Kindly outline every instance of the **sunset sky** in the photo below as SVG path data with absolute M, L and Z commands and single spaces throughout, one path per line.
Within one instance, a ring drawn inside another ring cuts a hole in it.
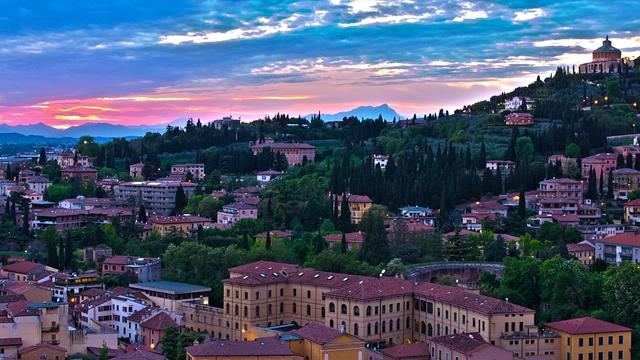
M 568 66 L 590 61 L 590 53 L 608 34 L 624 56 L 640 56 L 640 0 L 536 0 L 464 1 L 442 0 L 350 0 L 304 1 L 286 0 L 170 1 L 24 1 L 0 0 L 0 123 L 23 124 L 42 122 L 61 128 L 89 122 L 107 122 L 119 124 L 159 124 L 186 117 L 211 120 L 230 114 L 249 120 L 278 112 L 303 115 L 320 111 L 328 114 L 362 105 L 388 104 L 403 114 L 422 114 L 442 108 L 450 110 L 532 81 L 539 74 L 544 77 L 559 65 Z

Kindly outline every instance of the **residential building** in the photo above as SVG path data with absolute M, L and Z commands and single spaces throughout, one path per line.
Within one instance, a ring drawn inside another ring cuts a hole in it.
M 583 317 L 569 320 L 553 322 L 545 324 L 545 329 L 550 329 L 560 335 L 560 342 L 559 359 L 566 360 L 610 359 L 631 360 L 631 329 L 615 324 L 589 317 Z
M 63 168 L 75 166 L 88 167 L 94 167 L 94 158 L 85 155 L 77 154 L 73 152 L 62 152 L 57 154 L 53 157 L 57 162 L 60 167 Z
M 364 235 L 361 231 L 344 234 L 344 236 L 348 252 L 349 251 L 355 250 L 361 248 L 364 240 Z M 340 249 L 343 236 L 343 234 L 330 234 L 323 237 L 328 244 L 328 248 L 335 248 Z
M 387 165 L 389 160 L 389 156 L 388 155 L 378 154 L 374 154 L 373 157 L 374 167 L 378 167 L 378 166 L 383 170 L 385 169 Z
M 538 186 L 538 195 L 541 200 L 552 200 L 560 199 L 565 200 L 568 202 L 577 204 L 582 202 L 583 196 L 581 184 L 580 182 L 572 179 L 564 178 L 556 179 L 555 178 L 541 181 Z
M 142 334 L 143 344 L 149 348 L 154 349 L 163 339 L 166 333 L 166 330 L 171 327 L 176 327 L 181 325 L 165 311 L 160 311 L 144 320 L 140 323 L 140 327 L 142 330 Z
M 142 203 L 150 213 L 154 213 L 160 215 L 168 215 L 175 209 L 175 198 L 177 189 L 181 186 L 187 199 L 191 197 L 195 192 L 196 184 L 192 183 L 175 181 L 162 182 L 148 181 L 136 181 L 119 184 L 114 187 L 114 196 L 116 200 L 124 202 L 133 202 L 138 208 Z
M 226 116 L 221 119 L 217 119 L 212 122 L 215 129 L 221 130 L 223 127 L 227 127 L 229 129 L 235 128 L 239 126 L 240 126 L 241 120 L 239 119 L 234 119 L 230 116 Z
M 592 61 L 590 62 L 579 65 L 579 73 L 583 74 L 602 73 L 617 73 L 622 72 L 623 62 L 620 50 L 612 46 L 612 43 L 607 34 L 602 46 L 593 51 L 592 56 Z
M 97 170 L 88 167 L 78 166 L 70 166 L 62 169 L 61 174 L 62 179 L 66 181 L 70 181 L 71 179 L 76 178 L 80 180 L 84 184 L 92 182 L 96 183 L 97 177 Z
M 580 243 L 574 244 L 566 244 L 567 250 L 569 255 L 576 257 L 581 263 L 588 266 L 592 264 L 596 257 L 595 254 L 595 247 L 590 243 L 585 241 Z
M 262 143 L 258 143 L 251 146 L 251 149 L 254 155 L 262 152 L 265 148 L 269 148 L 274 153 L 279 153 L 285 155 L 289 165 L 299 165 L 303 163 L 305 159 L 310 162 L 314 161 L 315 158 L 316 148 L 310 144 L 302 143 L 285 143 L 266 142 Z
M 124 202 L 118 201 L 112 198 L 105 198 L 85 197 L 80 195 L 74 198 L 69 199 L 65 199 L 59 202 L 58 207 L 67 209 L 71 209 L 92 210 L 96 208 L 112 208 L 123 207 L 126 205 Z
M 34 210 L 32 214 L 33 220 L 31 220 L 31 229 L 36 230 L 51 226 L 55 227 L 58 232 L 63 232 L 67 230 L 71 230 L 80 228 L 85 225 L 87 212 L 84 210 L 75 210 L 60 208 L 49 208 L 43 209 Z
M 473 333 L 458 333 L 449 335 L 432 337 L 428 339 L 429 352 L 432 359 L 448 359 L 471 360 L 480 359 L 503 360 L 513 360 L 515 355 L 511 352 L 490 344 L 483 340 L 482 336 L 478 332 Z
M 623 206 L 624 210 L 624 219 L 626 223 L 636 226 L 640 224 L 640 199 L 636 199 L 631 201 L 626 202 Z
M 352 224 L 358 224 L 362 219 L 366 211 L 367 211 L 372 207 L 373 203 L 371 199 L 366 195 L 347 194 L 346 197 L 350 211 L 350 218 Z M 339 214 L 341 214 L 343 197 L 341 196 L 336 196 L 337 205 Z
M 12 295 L 23 296 L 28 303 L 33 303 L 50 302 L 52 299 L 52 291 L 45 287 L 29 282 L 17 281 L 19 282 L 8 282 L 0 284 L 0 295 Z
M 100 265 L 101 275 L 122 275 L 129 274 L 139 282 L 159 281 L 161 277 L 161 262 L 160 258 L 149 258 L 118 255 L 105 258 L 103 262 Z
M 427 207 L 413 206 L 406 206 L 408 207 L 403 207 L 399 209 L 400 211 L 400 215 L 404 218 L 415 218 L 419 219 L 429 217 L 433 215 L 433 210 Z
M 162 236 L 172 233 L 176 233 L 189 237 L 195 237 L 199 228 L 205 229 L 213 226 L 213 221 L 211 219 L 193 215 L 180 215 L 178 216 L 154 216 L 149 219 L 153 231 L 157 231 Z
M 41 195 L 45 193 L 48 187 L 52 185 L 52 182 L 47 178 L 43 176 L 33 176 L 26 178 L 26 182 L 28 189 L 36 193 Z
M 512 111 L 519 111 L 521 110 L 530 111 L 535 109 L 535 101 L 528 97 L 516 96 L 504 102 L 505 110 Z
M 21 261 L 5 265 L 0 268 L 0 278 L 5 278 L 12 282 L 28 281 L 31 276 L 45 272 L 48 270 L 58 270 L 45 266 L 45 265 L 28 261 Z
M 488 169 L 495 173 L 499 170 L 503 177 L 512 173 L 515 169 L 515 162 L 510 160 L 486 160 L 486 169 Z
M 141 162 L 133 164 L 132 163 L 129 167 L 129 174 L 132 179 L 144 179 L 143 170 L 145 165 Z
M 303 360 L 304 358 L 294 353 L 287 343 L 275 337 L 258 338 L 253 341 L 240 341 L 216 340 L 188 347 L 186 350 L 187 360 L 232 360 L 236 359 L 241 360 L 249 359 L 272 360 Z
M 36 172 L 30 169 L 21 169 L 18 174 L 18 182 L 19 184 L 23 184 L 27 182 L 27 179 L 31 177 L 36 176 Z
M 224 205 L 222 210 L 217 213 L 217 223 L 226 225 L 230 225 L 234 224 L 240 220 L 245 219 L 258 219 L 258 210 L 257 206 L 244 203 L 245 202 L 236 202 L 230 204 Z
M 0 311 L 0 339 L 15 338 L 21 338 L 23 349 L 43 343 L 65 347 L 69 347 L 68 316 L 68 308 L 67 304 L 61 304 L 50 302 L 28 303 L 30 302 L 24 300 L 7 303 L 6 310 Z
M 523 126 L 530 125 L 534 123 L 534 119 L 533 115 L 529 113 L 524 113 L 514 112 L 505 116 L 505 124 L 509 126 Z
M 612 171 L 613 181 L 613 194 L 615 199 L 627 200 L 630 193 L 636 189 L 640 188 L 640 171 L 634 169 L 626 168 L 621 168 Z
M 56 345 L 43 342 L 35 345 L 24 347 L 18 350 L 19 359 L 24 360 L 39 360 L 43 359 L 52 360 L 64 360 L 66 357 L 67 349 L 61 346 Z
M 640 263 L 640 235 L 633 233 L 625 233 L 611 236 L 596 240 L 595 253 L 595 258 L 603 260 L 610 264 L 619 264 L 624 261 L 629 261 L 635 263 Z
M 152 282 L 136 283 L 128 285 L 130 288 L 141 291 L 156 305 L 164 309 L 172 312 L 181 313 L 180 308 L 180 302 L 195 301 L 201 304 L 208 304 L 208 298 L 211 292 L 211 288 L 195 285 L 166 281 L 154 281 Z
M 617 167 L 617 155 L 613 153 L 603 153 L 590 156 L 582 159 L 582 167 L 581 172 L 583 179 L 587 180 L 589 177 L 589 173 L 592 168 L 595 172 L 596 182 L 599 183 L 601 174 L 603 177 L 603 183 L 608 185 L 608 180 L 609 170 L 614 171 Z
M 411 343 L 409 344 L 403 344 L 391 346 L 380 350 L 382 356 L 382 360 L 430 360 L 429 347 L 427 343 Z
M 329 354 L 332 359 L 340 360 L 359 359 L 365 359 L 368 351 L 365 347 L 365 341 L 344 331 L 337 330 L 316 322 L 311 322 L 301 328 L 286 334 L 290 349 L 296 354 L 307 359 L 323 359 L 325 354 Z
M 49 288 L 52 294 L 52 301 L 59 303 L 67 303 L 72 307 L 73 307 L 81 302 L 80 296 L 85 290 L 92 289 L 102 289 L 103 284 L 97 273 L 93 272 L 94 273 L 80 274 L 75 274 L 57 273 L 53 274 L 50 281 L 41 284 L 42 287 Z
M 270 182 L 281 177 L 283 173 L 284 172 L 273 170 L 265 170 L 267 171 L 263 171 L 257 172 L 256 176 L 257 180 L 261 185 L 265 185 Z
M 189 163 L 185 164 L 175 164 L 171 166 L 171 175 L 180 175 L 186 177 L 186 175 L 190 173 L 195 180 L 203 180 L 205 177 L 205 167 L 203 163 Z

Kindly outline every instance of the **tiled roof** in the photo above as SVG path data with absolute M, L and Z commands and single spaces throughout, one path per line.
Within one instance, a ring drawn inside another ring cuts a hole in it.
M 345 233 L 345 240 L 349 243 L 362 243 L 364 238 L 364 234 L 360 231 L 357 232 Z M 327 242 L 338 242 L 342 240 L 342 234 L 329 234 L 324 237 Z
M 375 299 L 405 295 L 411 295 L 413 292 L 413 284 L 409 281 L 401 279 L 389 277 L 378 278 L 368 277 L 351 283 L 351 285 L 326 293 L 325 296 L 329 297 L 365 300 Z
M 12 282 L 4 284 L 3 290 L 4 290 L 12 294 L 17 294 L 15 295 L 23 294 L 29 291 L 37 288 L 36 286 L 29 284 L 31 283 L 21 282 Z
M 289 272 L 297 272 L 300 268 L 298 265 L 282 263 L 267 261 L 257 261 L 254 262 L 230 268 L 227 270 L 231 273 L 240 273 L 244 274 L 276 271 L 279 272 L 282 270 Z
M 596 333 L 619 332 L 626 332 L 632 330 L 628 328 L 620 325 L 589 317 L 582 317 L 568 320 L 553 322 L 545 324 L 545 328 L 550 328 L 558 331 L 573 334 L 591 334 Z
M 130 316 L 128 318 L 129 321 L 138 323 L 144 320 L 145 319 L 155 311 L 159 310 L 159 308 L 155 307 L 148 306 L 140 310 L 135 312 Z
M 3 266 L 3 270 L 6 272 L 11 272 L 15 273 L 26 274 L 38 269 L 44 266 L 44 265 L 27 261 L 21 261 L 23 262 L 18 262 Z
M 24 354 L 30 352 L 34 350 L 45 348 L 66 353 L 67 349 L 63 347 L 46 343 L 40 343 L 35 345 L 19 349 L 19 354 Z
M 363 195 L 350 194 L 347 198 L 349 203 L 371 203 L 372 201 L 367 195 Z
M 299 329 L 292 331 L 292 333 L 318 344 L 323 345 L 330 342 L 343 335 L 343 333 L 335 329 L 326 326 L 316 322 L 312 322 L 307 325 Z
M 391 346 L 391 347 L 380 350 L 384 355 L 393 359 L 400 359 L 409 358 L 422 357 L 426 359 L 428 355 L 428 346 L 426 343 L 422 343 L 416 342 L 416 343 Z
M 430 339 L 431 342 L 442 345 L 455 351 L 468 355 L 478 350 L 491 345 L 484 341 L 479 333 L 459 333 L 450 335 L 434 337 Z
M 223 206 L 223 210 L 227 209 L 238 210 L 252 210 L 258 208 L 254 205 L 245 203 L 246 202 L 237 202 L 226 205 Z
M 203 217 L 192 215 L 181 215 L 179 216 L 160 216 L 152 217 L 150 220 L 151 223 L 160 224 L 174 224 L 193 223 L 210 222 L 214 222 L 211 219 Z
M 485 314 L 503 314 L 526 313 L 534 313 L 534 310 L 509 302 L 503 300 L 468 292 L 461 288 L 448 286 L 432 283 L 419 283 L 414 288 L 414 292 L 418 295 L 426 298 L 448 303 L 464 308 L 476 311 Z
M 260 338 L 253 341 L 216 341 L 206 342 L 202 344 L 191 346 L 186 349 L 187 353 L 193 356 L 281 356 L 291 356 L 295 355 L 290 348 L 288 344 L 274 337 Z
M 622 245 L 636 247 L 640 247 L 640 234 L 630 233 L 621 233 L 623 234 L 618 234 L 611 236 L 606 237 L 596 241 L 598 242 L 608 244 L 618 245 Z
M 148 351 L 140 348 L 135 350 L 115 357 L 110 360 L 163 360 L 166 358 L 162 355 L 154 352 Z
M 607 160 L 610 161 L 616 161 L 617 157 L 617 155 L 612 153 L 601 153 L 599 154 L 593 155 L 582 159 L 582 163 L 583 165 L 587 163 L 599 163 Z
M 144 321 L 141 324 L 142 327 L 160 331 L 168 328 L 173 326 L 177 326 L 177 324 L 169 315 L 164 312 L 161 312 Z
M 98 296 L 105 295 L 107 292 L 108 291 L 100 288 L 90 288 L 80 293 L 82 294 L 79 295 L 86 297 L 90 297 L 92 298 Z
M 315 149 L 315 147 L 309 144 L 305 143 L 259 143 L 261 144 L 256 144 L 251 147 L 254 148 L 264 148 L 268 147 L 274 149 Z
M 540 183 L 549 184 L 569 184 L 576 185 L 580 184 L 580 182 L 576 180 L 568 178 L 562 178 L 554 179 L 556 178 L 552 179 L 547 179 L 540 182 Z
M 632 200 L 625 203 L 624 204 L 625 207 L 638 206 L 640 206 L 640 198 L 634 200 Z
M 273 170 L 265 170 L 267 171 L 263 171 L 257 172 L 257 175 L 265 175 L 276 176 L 284 174 L 282 173 L 284 172 Z
M 567 251 L 571 253 L 571 252 L 588 251 L 592 251 L 594 250 L 594 246 L 588 243 L 580 243 L 576 244 L 568 244 L 566 245 L 567 249 Z

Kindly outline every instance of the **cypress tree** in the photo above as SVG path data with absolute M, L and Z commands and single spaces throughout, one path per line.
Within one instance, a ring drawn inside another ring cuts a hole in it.
M 146 207 L 145 209 L 144 205 L 141 205 L 138 211 L 138 222 L 142 223 L 146 223 L 148 220 L 146 213 Z
M 65 252 L 64 264 L 69 268 L 73 268 L 73 245 L 72 239 L 70 230 L 66 232 L 65 241 Z
M 626 157 L 626 168 L 633 168 L 633 157 L 631 153 L 628 153 Z
M 349 231 L 351 224 L 351 215 L 347 196 L 343 193 L 340 209 L 339 223 L 341 231 L 345 232 Z
M 587 197 L 591 199 L 595 199 L 597 195 L 597 187 L 595 175 L 595 171 L 591 168 L 589 172 L 588 185 Z
M 271 237 L 270 230 L 267 230 L 266 233 L 265 247 L 267 250 L 271 250 L 271 245 L 272 247 L 271 241 Z
M 611 199 L 613 199 L 614 195 L 613 191 L 614 187 L 613 182 L 613 176 L 612 169 L 609 170 L 608 178 L 607 197 Z
M 186 197 L 183 189 L 181 185 L 177 188 L 175 196 L 175 208 L 174 213 L 179 214 L 186 205 Z
M 520 218 L 524 220 L 526 216 L 526 203 L 524 187 L 521 187 L 520 194 L 519 193 L 518 213 L 520 217 Z
M 46 155 L 46 151 L 44 147 L 43 146 L 40 150 L 38 162 L 39 165 L 43 166 L 46 164 L 47 160 Z
M 618 154 L 617 158 L 616 159 L 616 168 L 621 169 L 619 168 L 624 168 L 625 164 L 625 160 L 622 154 Z
M 603 169 L 601 169 L 599 181 L 599 192 L 600 196 L 604 196 L 604 178 Z
M 347 251 L 347 246 L 346 235 L 343 231 L 341 238 L 341 253 L 345 254 Z
M 249 250 L 249 238 L 247 232 L 245 232 L 247 231 L 243 232 L 241 246 L 244 249 Z

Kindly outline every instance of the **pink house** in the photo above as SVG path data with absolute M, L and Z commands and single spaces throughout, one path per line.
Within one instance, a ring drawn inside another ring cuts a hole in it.
M 231 225 L 243 219 L 257 219 L 258 215 L 258 210 L 256 206 L 248 204 L 241 202 L 234 203 L 223 206 L 223 209 L 217 213 L 217 223 L 227 225 Z
M 599 181 L 600 179 L 600 174 L 602 173 L 604 178 L 603 180 L 605 184 L 607 184 L 609 171 L 617 169 L 617 154 L 611 153 L 601 153 L 582 159 L 582 167 L 581 171 L 583 179 L 588 179 L 590 169 L 595 170 L 596 180 Z
M 280 153 L 285 155 L 289 165 L 297 165 L 302 164 L 305 156 L 308 162 L 314 161 L 316 150 L 314 146 L 304 143 L 271 143 L 267 142 L 253 145 L 251 149 L 254 155 L 262 152 L 266 148 L 270 148 L 275 153 Z

